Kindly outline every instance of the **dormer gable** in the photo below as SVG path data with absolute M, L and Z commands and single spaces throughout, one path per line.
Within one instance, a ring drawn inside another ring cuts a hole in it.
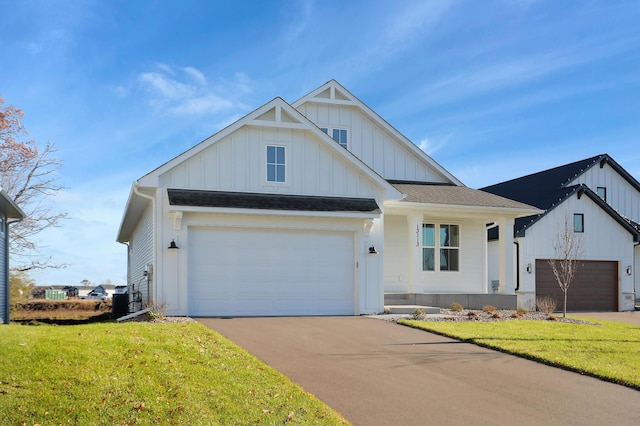
M 380 116 L 335 80 L 331 80 L 292 104 L 299 111 L 320 128 L 349 150 L 362 161 L 386 179 L 397 180 L 453 184 L 463 186 L 461 182 Z

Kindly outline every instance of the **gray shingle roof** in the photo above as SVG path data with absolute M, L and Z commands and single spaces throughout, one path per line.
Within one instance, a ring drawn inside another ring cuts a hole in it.
M 424 183 L 393 183 L 396 181 L 390 181 L 397 190 L 406 195 L 403 201 L 408 202 L 445 205 L 479 207 L 521 209 L 530 210 L 535 208 L 529 205 L 483 191 L 477 190 L 462 186 L 444 185 Z
M 375 199 L 369 198 L 341 197 L 309 196 L 282 194 L 248 193 L 221 191 L 177 189 L 168 189 L 169 203 L 173 206 L 213 207 L 251 209 L 272 210 L 301 211 L 346 212 L 373 213 L 381 213 Z

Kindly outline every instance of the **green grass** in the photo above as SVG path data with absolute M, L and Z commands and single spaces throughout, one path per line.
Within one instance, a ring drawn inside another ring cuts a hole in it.
M 213 425 L 281 424 L 291 422 L 298 424 L 348 424 L 340 415 L 279 373 L 220 335 L 197 323 L 105 323 L 73 326 L 0 326 L 0 425 L 30 424 L 117 425 L 173 425 L 177 424 Z
M 403 320 L 403 324 L 472 343 L 539 361 L 547 364 L 590 375 L 640 390 L 640 327 L 622 323 L 592 320 L 601 325 L 574 324 L 549 321 L 530 321 L 516 320 L 492 322 L 430 322 Z

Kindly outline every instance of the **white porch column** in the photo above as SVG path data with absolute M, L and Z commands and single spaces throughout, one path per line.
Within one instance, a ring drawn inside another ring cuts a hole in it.
M 514 237 L 514 218 L 502 218 L 498 220 L 499 228 L 499 276 L 500 286 L 499 293 L 506 294 L 515 294 L 515 274 Z
M 408 262 L 409 266 L 408 277 L 408 293 L 423 292 L 421 280 L 422 263 L 421 248 L 421 232 L 423 217 L 421 214 L 413 214 L 407 216 L 408 232 L 408 249 L 409 257 Z

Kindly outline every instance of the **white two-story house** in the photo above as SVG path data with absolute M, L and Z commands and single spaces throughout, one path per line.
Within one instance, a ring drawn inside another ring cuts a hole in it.
M 553 275 L 549 260 L 558 258 L 554 246 L 567 221 L 572 237 L 580 244 L 579 261 L 575 281 L 569 286 L 567 308 L 573 311 L 618 311 L 633 310 L 638 286 L 636 272 L 640 266 L 640 183 L 609 155 L 603 154 L 487 187 L 482 190 L 523 202 L 545 210 L 542 214 L 517 219 L 514 230 L 517 276 L 518 281 L 517 292 L 520 306 L 532 306 L 538 296 L 552 296 L 562 304 L 563 294 Z M 498 277 L 498 263 L 499 256 L 496 251 L 490 270 L 490 280 Z M 497 234 L 490 237 L 497 248 Z
M 130 293 L 136 309 L 153 302 L 165 304 L 170 315 L 215 316 L 281 315 L 356 315 L 383 311 L 385 293 L 410 294 L 500 295 L 515 306 L 515 271 L 510 230 L 517 218 L 541 212 L 528 205 L 464 186 L 461 182 L 336 81 L 332 80 L 291 104 L 277 97 L 134 182 L 116 240 L 128 244 L 128 274 Z M 504 242 L 498 250 L 502 256 L 497 265 L 500 287 L 490 288 L 488 277 L 487 225 L 499 224 L 504 233 Z

